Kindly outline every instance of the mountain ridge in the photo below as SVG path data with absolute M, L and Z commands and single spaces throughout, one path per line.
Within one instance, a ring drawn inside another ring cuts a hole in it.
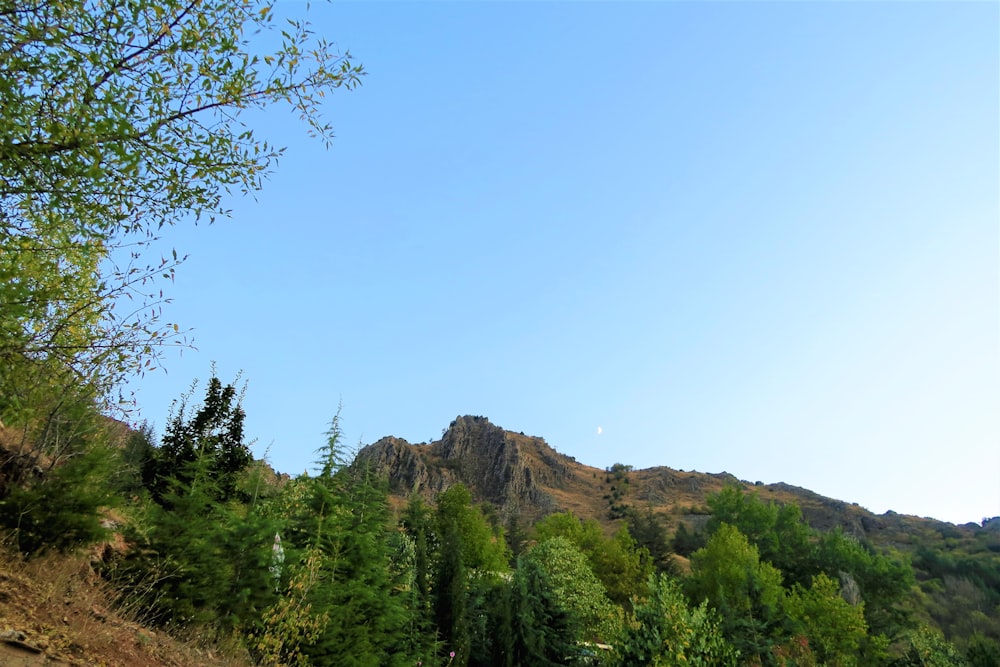
M 888 511 L 880 516 L 854 503 L 825 496 L 786 482 L 767 484 L 744 481 L 727 472 L 716 473 L 686 472 L 663 465 L 637 470 L 621 463 L 604 470 L 589 466 L 556 450 L 542 438 L 506 430 L 482 416 L 457 416 L 437 441 L 413 444 L 401 438 L 386 436 L 358 451 L 356 462 L 369 465 L 388 479 L 391 498 L 398 507 L 415 493 L 429 500 L 456 483 L 467 485 L 477 501 L 491 504 L 502 517 L 534 521 L 552 512 L 569 511 L 585 519 L 594 518 L 610 529 L 626 506 L 649 508 L 663 517 L 669 527 L 684 523 L 697 528 L 707 520 L 706 498 L 731 484 L 757 493 L 762 500 L 797 504 L 811 527 L 825 531 L 840 526 L 846 533 L 884 545 L 898 547 L 910 541 L 904 537 L 914 531 L 930 530 L 945 535 L 957 531 L 970 534 L 1000 526 L 1000 519 L 985 520 L 982 525 L 974 523 L 958 524 Z

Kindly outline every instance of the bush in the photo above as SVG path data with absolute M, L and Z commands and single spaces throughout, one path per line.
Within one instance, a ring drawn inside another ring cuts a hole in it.
M 11 489 L 6 497 L 0 501 L 0 524 L 7 532 L 7 536 L 21 553 L 28 556 L 34 556 L 48 549 L 64 552 L 101 540 L 108 533 L 101 523 L 100 509 L 117 504 L 115 496 L 106 483 L 113 460 L 113 452 L 103 447 L 96 447 L 72 456 L 64 463 L 55 467 L 39 480 Z

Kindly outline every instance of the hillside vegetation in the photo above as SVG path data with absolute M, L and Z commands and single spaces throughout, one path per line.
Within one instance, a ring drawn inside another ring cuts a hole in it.
M 0 478 L 0 664 L 138 666 L 546 667 L 552 665 L 973 666 L 1000 664 L 1000 582 L 998 521 L 962 526 L 866 511 L 792 487 L 749 485 L 730 476 L 657 469 L 635 471 L 625 462 L 598 471 L 561 455 L 539 438 L 510 433 L 479 417 L 458 417 L 438 442 L 418 446 L 388 437 L 354 455 L 344 449 L 335 416 L 312 472 L 294 477 L 274 473 L 248 446 L 242 398 L 245 387 L 214 376 L 177 401 L 162 435 L 114 421 L 133 409 L 122 387 L 158 366 L 165 346 L 187 342 L 181 327 L 161 320 L 164 297 L 156 282 L 171 279 L 184 257 L 152 249 L 161 230 L 177 223 L 225 217 L 232 195 L 256 192 L 282 152 L 247 129 L 240 114 L 288 103 L 318 138 L 333 137 L 318 111 L 321 97 L 357 86 L 365 72 L 297 18 L 272 24 L 275 5 L 267 0 L 51 0 L 0 4 Z
M 397 665 L 709 664 L 714 665 L 995 665 L 1000 647 L 1000 536 L 995 521 L 964 527 L 894 514 L 881 516 L 789 486 L 748 485 L 732 477 L 659 468 L 637 471 L 622 463 L 600 471 L 561 455 L 540 439 L 505 431 L 480 417 L 459 417 L 436 443 L 413 445 L 388 437 L 351 456 L 341 448 L 336 417 L 313 473 L 289 478 L 254 460 L 245 442 L 239 388 L 212 377 L 199 400 L 184 396 L 159 442 L 148 430 L 130 431 L 86 409 L 62 461 L 22 471 L 24 461 L 46 462 L 21 434 L 4 428 L 1 518 L 7 551 L 3 580 L 8 603 L 0 613 L 8 650 L 23 656 L 59 656 L 86 664 Z M 46 584 L 36 583 L 41 572 L 63 572 Z

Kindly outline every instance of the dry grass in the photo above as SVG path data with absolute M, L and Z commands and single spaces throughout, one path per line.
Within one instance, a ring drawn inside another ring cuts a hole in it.
M 23 648 L 0 641 L 0 664 L 29 666 L 56 664 L 110 667 L 185 667 L 190 666 L 247 667 L 251 664 L 248 658 L 214 648 L 182 643 L 161 632 L 154 631 L 121 616 L 111 605 L 113 597 L 106 584 L 93 571 L 88 557 L 50 554 L 25 562 L 7 549 L 0 549 L 0 631 L 19 638 Z

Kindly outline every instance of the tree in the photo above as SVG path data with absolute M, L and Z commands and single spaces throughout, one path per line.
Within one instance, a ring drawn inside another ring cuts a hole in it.
M 297 650 L 312 664 L 333 664 L 345 666 L 387 666 L 411 664 L 403 638 L 408 622 L 402 598 L 392 579 L 388 544 L 389 516 L 387 483 L 365 465 L 347 465 L 347 456 L 340 442 L 339 416 L 335 416 L 328 432 L 326 445 L 320 449 L 319 474 L 300 480 L 305 492 L 304 502 L 292 504 L 286 542 L 306 549 L 307 556 L 314 554 L 320 559 L 316 566 L 317 584 L 311 588 L 305 600 L 311 607 L 316 619 L 323 619 L 314 639 L 300 643 Z M 297 595 L 290 588 L 285 595 Z
M 810 542 L 810 530 L 803 520 L 800 508 L 792 503 L 782 505 L 772 502 L 764 503 L 756 493 L 746 494 L 736 486 L 728 486 L 720 492 L 709 497 L 707 502 L 712 512 L 708 525 L 708 533 L 713 534 L 721 524 L 734 525 L 757 548 L 761 558 L 781 570 L 788 585 L 798 583 L 807 585 L 815 569 L 813 561 L 813 548 Z
M 707 667 L 736 665 L 737 653 L 722 634 L 718 616 L 705 599 L 695 609 L 690 607 L 678 583 L 662 572 L 659 576 L 651 576 L 648 585 L 650 596 L 636 604 L 632 623 L 627 624 L 616 644 L 619 663 L 625 666 L 638 666 L 649 665 L 659 667 L 697 665 Z
M 921 627 L 905 635 L 906 647 L 903 654 L 891 663 L 892 667 L 965 667 L 969 664 L 957 649 L 939 633 L 927 627 Z
M 464 485 L 457 484 L 438 495 L 435 520 L 437 543 L 433 580 L 433 615 L 445 655 L 456 652 L 452 663 L 455 667 L 468 664 L 473 654 L 481 654 L 485 648 L 482 643 L 486 638 L 485 629 L 491 611 L 485 607 L 494 595 L 496 586 L 509 570 L 506 544 L 501 530 L 491 526 L 480 508 L 473 505 L 471 493 Z
M 808 590 L 797 584 L 787 598 L 786 609 L 796 632 L 808 638 L 809 644 L 821 664 L 835 665 L 839 667 L 852 667 L 859 664 L 859 653 L 867 635 L 867 628 L 864 618 L 863 605 L 852 605 L 840 596 L 839 585 L 829 577 L 819 573 Z
M 623 525 L 612 538 L 606 537 L 600 524 L 594 519 L 583 521 L 569 512 L 549 515 L 536 523 L 534 530 L 539 543 L 553 537 L 565 537 L 585 555 L 594 573 L 606 588 L 609 599 L 628 609 L 633 597 L 643 595 L 648 575 L 652 573 L 653 566 L 647 550 L 639 546 Z
M 92 446 L 41 477 L 12 488 L 0 498 L 0 541 L 13 543 L 23 555 L 36 555 L 48 549 L 66 552 L 106 537 L 108 532 L 101 523 L 101 510 L 120 504 L 120 500 L 106 482 L 114 462 L 114 452 L 104 447 Z
M 911 626 L 910 612 L 899 605 L 909 593 L 914 581 L 914 574 L 908 563 L 890 554 L 880 554 L 838 528 L 821 535 L 817 547 L 817 557 L 818 569 L 830 576 L 855 583 L 864 604 L 865 619 L 871 635 L 884 635 L 891 641 Z
M 593 641 L 607 641 L 617 631 L 620 612 L 607 597 L 604 587 L 591 570 L 586 558 L 569 540 L 563 537 L 553 537 L 533 547 L 520 559 L 521 563 L 535 563 L 544 571 L 557 603 L 570 614 L 579 628 L 578 638 Z
M 677 569 L 673 557 L 673 551 L 662 516 L 654 513 L 651 505 L 641 512 L 634 508 L 630 508 L 626 514 L 629 533 L 639 546 L 646 549 L 657 572 L 673 572 Z
M 769 665 L 772 658 L 771 647 L 781 630 L 780 625 L 783 619 L 784 591 L 781 584 L 781 573 L 769 563 L 761 561 L 757 550 L 738 529 L 728 524 L 721 524 L 706 546 L 691 555 L 691 575 L 687 583 L 688 594 L 695 603 L 705 600 L 721 614 L 724 633 L 745 658 L 755 656 Z
M 402 536 L 407 537 L 412 553 L 405 566 L 409 573 L 408 587 L 409 592 L 410 626 L 406 634 L 411 653 L 419 658 L 433 655 L 437 638 L 433 629 L 433 612 L 431 590 L 431 565 L 432 545 L 434 538 L 432 510 L 426 506 L 418 495 L 414 495 L 410 500 L 401 518 Z
M 90 386 L 101 396 L 126 374 L 152 365 L 160 343 L 180 333 L 178 326 L 159 324 L 162 294 L 151 285 L 155 277 L 170 277 L 181 258 L 151 259 L 142 257 L 160 228 L 187 218 L 211 220 L 225 213 L 224 196 L 257 190 L 281 151 L 258 138 L 240 122 L 242 112 L 285 101 L 298 111 L 313 133 L 329 142 L 333 133 L 319 116 L 319 98 L 335 88 L 356 86 L 364 71 L 312 34 L 306 21 L 293 20 L 282 26 L 278 48 L 257 54 L 272 26 L 274 0 L 31 0 L 0 5 L 0 199 L 0 422 L 21 423 L 40 415 L 38 391 L 58 392 L 67 387 Z
M 194 481 L 196 472 L 204 472 L 203 482 L 213 485 L 211 495 L 222 502 L 233 497 L 236 491 L 238 477 L 254 459 L 244 436 L 245 413 L 242 407 L 242 395 L 233 384 L 223 385 L 214 373 L 208 383 L 204 401 L 192 414 L 188 415 L 188 401 L 196 385 L 174 405 L 161 445 L 144 463 L 143 480 L 157 501 L 162 501 L 171 487 L 179 482 L 186 485 Z
M 572 615 L 562 604 L 546 570 L 537 560 L 522 556 L 518 561 L 512 582 L 510 596 L 510 646 L 503 664 L 512 667 L 552 667 L 566 663 L 566 658 L 575 650 L 575 640 L 579 632 Z

